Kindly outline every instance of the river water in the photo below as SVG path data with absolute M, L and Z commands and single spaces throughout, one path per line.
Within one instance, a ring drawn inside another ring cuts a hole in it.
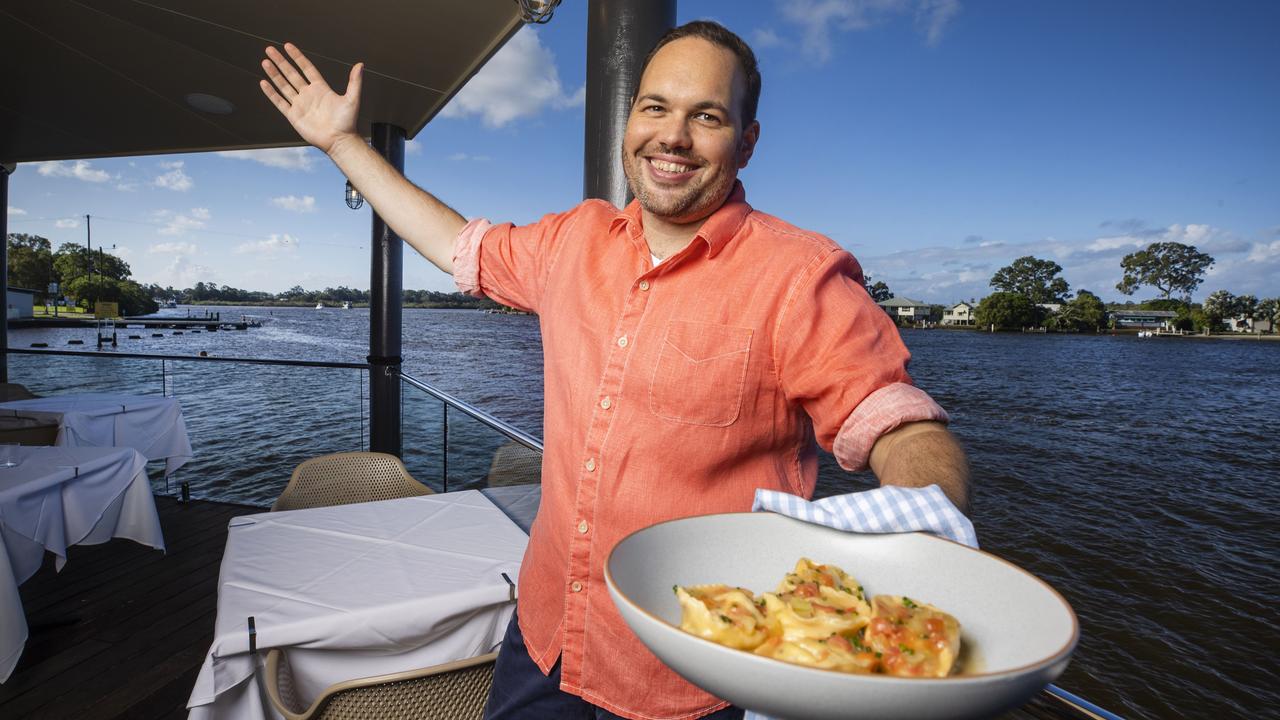
M 1280 342 L 1092 336 L 1018 335 L 932 330 L 903 333 L 913 356 L 911 375 L 951 413 L 953 430 L 971 455 L 976 488 L 972 514 L 983 547 L 1034 572 L 1063 593 L 1080 617 L 1083 638 L 1071 664 L 1057 684 L 1127 718 L 1275 716 L 1280 697 L 1277 561 L 1280 557 L 1280 414 L 1275 401 Z M 182 401 L 197 458 L 179 473 L 195 496 L 267 504 L 279 493 L 294 465 L 310 456 L 366 445 L 368 377 L 356 370 L 269 367 L 192 361 L 133 361 L 10 355 L 10 378 L 42 393 L 97 390 L 159 393 L 162 386 Z M 536 318 L 467 311 L 404 310 L 404 371 L 541 437 L 541 348 Z M 119 330 L 121 352 L 362 362 L 367 353 L 368 311 L 363 309 L 221 308 L 223 319 L 247 315 L 266 324 L 246 331 L 174 335 L 172 330 Z M 489 457 L 504 439 L 451 412 L 446 457 L 441 404 L 409 387 L 403 395 L 405 458 L 412 474 L 434 486 L 460 487 L 485 473 Z M 63 349 L 72 338 L 93 346 L 93 330 L 11 330 L 10 346 L 21 349 L 39 341 Z M 873 477 L 843 473 L 827 458 L 817 494 L 828 495 L 871 487 Z

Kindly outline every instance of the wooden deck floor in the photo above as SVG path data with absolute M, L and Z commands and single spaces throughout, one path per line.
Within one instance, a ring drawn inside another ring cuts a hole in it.
M 234 516 L 262 511 L 258 508 L 201 501 L 182 504 L 168 497 L 156 498 L 168 550 L 165 554 L 122 539 L 91 547 L 72 547 L 63 573 L 55 573 L 50 555 L 41 570 L 20 588 L 31 633 L 20 661 L 10 679 L 0 687 L 0 718 L 67 720 L 176 720 L 187 716 L 185 704 L 212 640 L 219 568 L 226 539 L 226 523 Z M 1001 720 L 1078 720 L 1093 717 L 1073 711 L 1054 699 L 1044 695 L 1026 707 Z
M 217 596 L 217 580 L 229 518 L 262 509 L 200 501 L 183 504 L 165 496 L 156 498 L 167 547 L 167 554 L 121 539 L 101 545 L 70 548 L 64 572 L 55 574 L 50 553 L 40 571 L 19 588 L 31 632 L 24 653 L 9 680 L 0 687 L 0 718 L 96 719 L 119 718 L 142 720 L 186 717 L 185 704 L 212 638 Z

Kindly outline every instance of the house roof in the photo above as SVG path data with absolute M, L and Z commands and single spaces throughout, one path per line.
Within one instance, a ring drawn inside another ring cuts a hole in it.
M 877 303 L 883 307 L 890 307 L 894 308 L 901 307 L 929 307 L 929 304 L 903 297 L 896 297 Z
M 1177 318 L 1177 313 L 1173 311 L 1145 310 L 1114 310 L 1109 312 L 1116 317 L 1126 317 L 1151 319 Z
M 292 41 L 304 50 L 330 84 L 343 90 L 350 67 L 359 60 L 366 63 L 358 127 L 367 138 L 375 121 L 402 127 L 411 139 L 521 26 L 519 3 L 493 0 L 349 3 L 330 0 L 168 0 L 162 4 L 133 0 L 45 0 L 0 5 L 0 42 L 6 61 L 5 81 L 0 84 L 0 163 L 303 145 L 299 137 L 260 92 L 264 46 Z M 229 102 L 233 109 L 225 115 L 199 110 L 187 100 L 190 94 L 211 95 Z
M 962 301 L 947 308 L 947 311 L 950 312 L 962 306 L 970 308 L 976 307 L 974 305 L 964 301 Z

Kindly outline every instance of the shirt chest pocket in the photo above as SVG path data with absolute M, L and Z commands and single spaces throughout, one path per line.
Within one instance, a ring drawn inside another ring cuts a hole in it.
M 668 325 L 651 381 L 649 397 L 650 409 L 653 414 L 668 420 L 689 424 L 723 427 L 734 423 L 740 414 L 752 339 L 752 329 L 701 322 L 673 320 Z

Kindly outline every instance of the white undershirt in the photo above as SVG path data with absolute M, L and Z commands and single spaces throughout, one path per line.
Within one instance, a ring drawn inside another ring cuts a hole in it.
M 651 257 L 654 268 L 655 267 L 662 263 L 664 259 L 661 259 L 651 253 Z

